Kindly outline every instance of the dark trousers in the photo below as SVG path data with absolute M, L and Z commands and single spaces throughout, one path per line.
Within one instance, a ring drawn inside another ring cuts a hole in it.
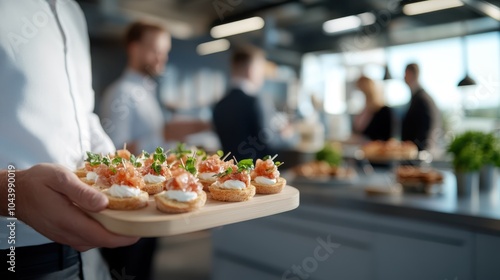
M 37 279 L 48 280 L 57 279 L 72 280 L 83 279 L 81 257 L 79 252 L 68 246 L 56 243 L 43 244 L 43 245 L 20 247 L 15 247 L 15 257 L 7 256 L 12 254 L 10 249 L 0 250 L 0 259 L 2 271 L 0 271 L 0 279 Z M 13 273 L 9 268 L 15 265 Z
M 119 275 L 126 275 L 131 277 L 135 277 L 134 280 L 150 280 L 153 267 L 152 263 L 157 241 L 157 238 L 142 238 L 135 244 L 128 246 L 116 248 L 101 248 L 101 254 L 108 264 L 110 272 L 112 278 L 116 278 Z

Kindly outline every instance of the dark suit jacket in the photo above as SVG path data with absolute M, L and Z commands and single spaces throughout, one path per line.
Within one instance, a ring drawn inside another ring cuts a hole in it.
M 402 122 L 402 133 L 401 137 L 403 141 L 409 140 L 414 142 L 418 146 L 419 150 L 428 149 L 435 144 L 436 139 L 434 135 L 438 134 L 433 131 L 439 127 L 439 112 L 433 100 L 423 89 L 418 89 L 412 96 L 409 108 Z
M 213 122 L 215 130 L 218 135 L 225 153 L 230 152 L 239 160 L 246 158 L 261 158 L 264 156 L 274 154 L 267 143 L 269 137 L 273 137 L 270 131 L 265 130 L 263 115 L 263 109 L 259 100 L 257 97 L 247 95 L 240 89 L 231 89 L 225 96 L 225 97 L 216 104 L 213 110 Z
M 373 116 L 370 122 L 363 132 L 362 134 L 369 138 L 371 140 L 381 140 L 386 141 L 393 137 L 395 123 L 395 119 L 394 114 L 391 108 L 384 106 L 377 112 Z

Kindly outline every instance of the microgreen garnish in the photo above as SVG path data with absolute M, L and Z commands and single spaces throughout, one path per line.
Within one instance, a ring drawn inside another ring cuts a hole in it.
M 240 172 L 245 171 L 245 170 L 249 172 L 250 171 L 254 168 L 253 159 L 242 159 L 244 160 L 240 160 L 237 164 L 238 168 L 238 172 Z
M 150 155 L 147 151 L 143 150 L 142 153 L 143 157 L 145 158 L 149 158 L 150 156 Z
M 178 158 L 182 158 L 183 156 L 191 153 L 191 150 L 187 149 L 186 150 L 185 143 L 177 143 L 177 145 L 173 152 L 176 156 Z
M 142 163 L 138 161 L 138 157 L 137 159 L 136 156 L 132 154 L 130 157 L 130 161 L 133 165 L 135 167 L 141 167 L 142 165 Z
M 224 154 L 225 153 L 221 150 L 219 150 L 215 153 L 220 157 L 222 157 Z
M 205 151 L 202 149 L 198 149 L 196 152 L 196 154 L 199 158 L 200 156 L 202 161 L 203 161 L 207 159 L 207 155 L 206 151 Z
M 103 164 L 109 167 L 112 172 L 115 173 L 117 172 L 116 167 L 116 165 L 121 164 L 125 164 L 124 159 L 118 156 L 117 156 L 112 159 L 107 155 L 106 156 L 102 156 L 102 155 L 90 152 L 87 152 L 87 158 L 85 161 L 89 162 L 91 166 L 97 166 L 101 164 Z M 117 153 L 114 154 L 117 155 Z
M 181 158 L 181 167 L 183 168 L 190 173 L 194 175 L 196 175 L 197 171 L 196 166 L 196 159 L 193 153 L 193 156 L 187 158 L 186 162 L 185 164 Z
M 233 173 L 234 172 L 240 173 L 244 171 L 250 172 L 254 167 L 253 160 L 253 159 L 244 159 L 237 162 L 237 170 L 233 170 L 233 168 L 232 167 L 228 167 L 226 170 L 215 175 L 213 176 L 216 177 L 222 177 Z M 233 159 L 236 161 L 236 158 Z
M 154 161 L 158 161 L 160 164 L 165 162 L 166 160 L 166 156 L 162 147 L 157 147 L 154 154 L 153 155 L 153 159 Z
M 100 164 L 101 164 L 101 155 L 97 154 L 88 151 L 86 152 L 87 156 L 87 159 L 84 161 L 90 162 L 88 163 L 92 166 L 96 166 Z
M 160 174 L 161 170 L 161 163 L 157 162 L 159 161 L 154 161 L 151 166 L 151 168 L 156 172 L 154 173 Z
M 108 156 L 104 156 L 103 158 L 102 156 L 102 160 L 101 162 L 107 166 L 109 166 L 111 164 L 111 160 Z
M 162 166 L 166 161 L 167 157 L 166 156 L 167 150 L 166 153 L 162 147 L 157 147 L 152 155 L 153 159 L 153 161 L 151 165 L 151 169 L 157 174 L 160 174 L 162 170 Z M 149 158 L 151 155 L 145 151 L 142 151 L 143 155 Z
M 230 174 L 232 174 L 233 170 L 233 168 L 232 167 L 228 167 L 225 171 L 215 174 L 214 177 L 222 177 L 226 176 Z
M 116 157 L 112 159 L 111 163 L 114 165 L 116 165 L 124 162 L 123 159 L 123 158 L 116 156 Z

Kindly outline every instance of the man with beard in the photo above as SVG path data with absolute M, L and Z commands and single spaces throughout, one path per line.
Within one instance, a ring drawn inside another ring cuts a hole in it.
M 156 83 L 153 78 L 163 73 L 171 46 L 170 35 L 160 26 L 148 23 L 136 22 L 130 26 L 125 38 L 125 44 L 128 58 L 127 67 L 121 77 L 107 89 L 101 107 L 101 114 L 103 127 L 112 140 L 116 147 L 123 147 L 124 142 L 132 153 L 137 154 L 143 150 L 152 151 L 158 146 L 162 145 L 164 120 L 161 108 L 156 97 Z

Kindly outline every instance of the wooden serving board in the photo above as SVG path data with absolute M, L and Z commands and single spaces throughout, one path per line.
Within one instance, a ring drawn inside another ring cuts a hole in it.
M 239 222 L 272 215 L 292 210 L 299 206 L 299 192 L 295 187 L 287 186 L 279 194 L 260 195 L 258 194 L 248 201 L 242 202 L 224 202 L 212 200 L 209 195 L 206 204 L 199 210 L 192 212 L 180 214 L 166 214 L 156 209 L 154 199 L 150 195 L 149 205 L 144 208 L 136 210 L 113 210 L 107 209 L 98 213 L 87 213 L 112 232 L 124 235 L 144 237 L 154 237 L 167 236 L 192 232 Z

